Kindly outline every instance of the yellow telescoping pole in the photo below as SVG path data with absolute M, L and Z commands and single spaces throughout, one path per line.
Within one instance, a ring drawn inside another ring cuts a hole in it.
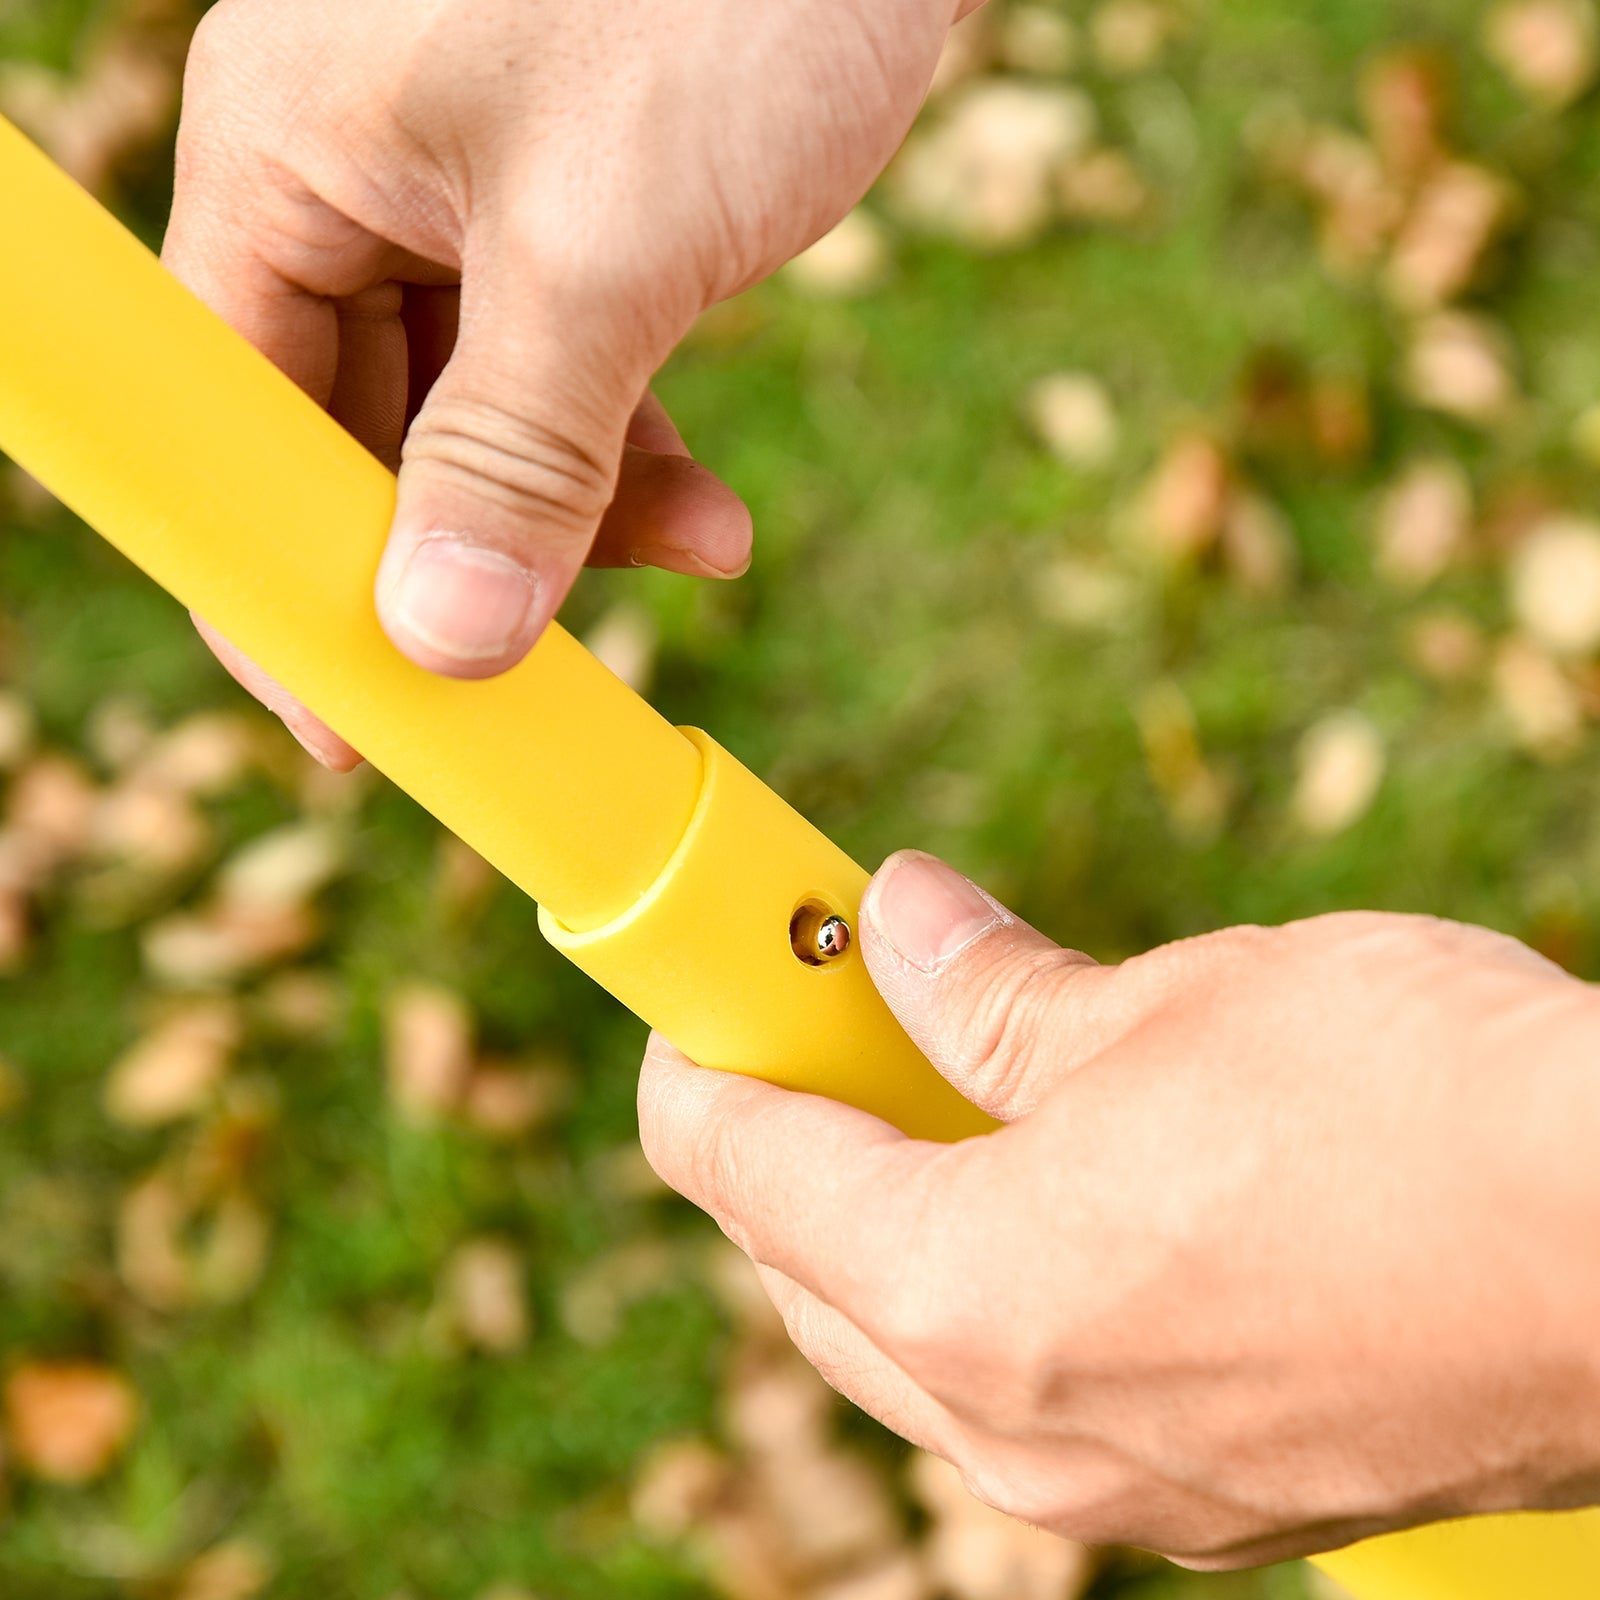
M 10 125 L 0 119 L 0 203 L 9 236 L 0 252 L 0 446 L 162 585 L 222 632 L 540 903 L 543 932 L 566 955 L 702 1065 L 746 1072 L 863 1107 L 917 1137 L 952 1140 L 993 1127 L 941 1079 L 898 1029 L 849 941 L 867 874 L 700 731 L 674 729 L 556 626 L 521 665 L 499 679 L 468 684 L 429 676 L 395 651 L 374 618 L 372 584 L 394 506 L 394 478 L 277 371 L 172 279 L 148 251 Z M 1593 1600 L 1600 1596 L 1600 1513 L 1459 1523 L 1376 1541 L 1325 1562 L 1361 1600 Z

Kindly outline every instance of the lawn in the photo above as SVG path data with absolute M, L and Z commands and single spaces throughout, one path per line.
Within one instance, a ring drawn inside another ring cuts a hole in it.
M 944 854 L 1053 936 L 1109 961 L 1206 928 L 1362 906 L 1433 912 L 1506 929 L 1588 978 L 1600 977 L 1599 525 L 1600 331 L 1590 309 L 1600 250 L 1600 129 L 1579 54 L 1559 81 L 1484 8 L 1427 1 L 997 4 L 967 37 L 908 152 L 847 232 L 777 279 L 706 315 L 659 384 L 686 437 L 753 506 L 759 546 L 750 575 L 718 588 L 653 573 L 588 574 L 565 615 L 676 721 L 705 727 L 867 864 L 908 843 Z M 0 1360 L 11 1377 L 0 1569 L 5 1599 L 570 1600 L 591 1596 L 1005 1600 L 1289 1600 L 1311 1593 L 1301 1568 L 1199 1579 L 1128 1554 L 1071 1572 L 1023 1538 L 1012 1577 L 964 1589 L 938 1550 L 963 1517 L 891 1440 L 793 1370 L 708 1222 L 653 1186 L 636 1156 L 632 1089 L 644 1030 L 542 944 L 532 908 L 380 779 L 329 780 L 231 685 L 170 602 L 17 474 L 0 482 Z M 0 106 L 59 138 L 128 51 L 162 59 L 179 6 L 16 0 L 0 8 Z M 153 239 L 171 185 L 166 122 L 103 151 L 105 192 Z M 78 1459 L 59 1439 L 62 1396 L 90 1408 Z M 798 1514 L 774 1486 L 809 1472 L 818 1488 Z

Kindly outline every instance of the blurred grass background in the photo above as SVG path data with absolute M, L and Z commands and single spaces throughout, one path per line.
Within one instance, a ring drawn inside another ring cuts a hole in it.
M 659 386 L 689 440 L 755 509 L 759 557 L 746 580 L 717 588 L 650 573 L 587 576 L 566 617 L 672 718 L 708 728 L 865 862 L 910 843 L 945 854 L 1053 935 L 1109 959 L 1215 926 L 1362 906 L 1427 911 L 1505 928 L 1589 978 L 1597 976 L 1600 646 L 1600 340 L 1590 308 L 1600 248 L 1594 18 L 1586 0 L 1185 3 L 996 4 L 961 30 L 913 144 L 863 210 L 794 269 L 704 319 Z M 169 603 L 17 474 L 0 491 L 0 1357 L 8 1377 L 0 1588 L 8 1600 L 732 1596 L 739 1600 L 1062 1600 L 1071 1595 L 1283 1600 L 1312 1592 L 1302 1569 L 1198 1579 L 1128 1554 L 1091 1560 L 982 1521 L 925 1467 L 794 1370 L 706 1222 L 652 1185 L 633 1152 L 632 1084 L 644 1031 L 543 947 L 529 906 L 379 780 L 328 781 L 231 686 Z M 174 72 L 192 16 L 180 0 L 0 2 L 0 103 L 155 240 L 169 191 Z

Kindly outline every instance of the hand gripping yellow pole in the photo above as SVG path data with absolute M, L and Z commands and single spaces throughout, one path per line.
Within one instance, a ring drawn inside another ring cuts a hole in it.
M 541 904 L 541 927 L 554 945 L 702 1065 L 744 1071 L 855 1104 L 922 1138 L 955 1139 L 993 1126 L 951 1090 L 907 1040 L 874 990 L 859 954 L 827 936 L 854 926 L 866 874 L 703 733 L 672 728 L 556 626 L 521 665 L 498 680 L 470 684 L 434 678 L 398 655 L 375 620 L 371 588 L 394 505 L 394 479 L 291 384 L 168 276 L 149 252 L 3 120 L 0 127 L 0 446 L 179 599 L 223 632 Z M 1372 1542 L 1325 1563 L 1363 1600 L 1600 1600 L 1600 1514 L 1461 1523 Z

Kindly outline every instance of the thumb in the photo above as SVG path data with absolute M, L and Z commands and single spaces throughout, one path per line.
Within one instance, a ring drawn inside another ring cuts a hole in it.
M 921 852 L 906 851 L 890 858 L 870 883 L 862 903 L 862 949 L 876 985 L 915 1044 L 964 1097 L 1006 1122 L 1028 1114 L 1061 1078 L 1127 1032 L 1143 1009 L 1135 986 L 1119 982 L 1123 969 L 1100 966 L 1086 955 L 1055 945 L 949 866 Z
M 601 305 L 564 306 L 521 283 L 511 294 L 485 288 L 469 274 L 464 283 L 460 333 L 452 356 L 416 418 L 406 440 L 395 522 L 378 577 L 377 603 L 384 626 L 403 652 L 430 670 L 468 679 L 492 676 L 519 662 L 553 618 L 590 550 L 616 484 L 628 424 L 648 380 L 655 352 L 618 350 L 626 325 Z

